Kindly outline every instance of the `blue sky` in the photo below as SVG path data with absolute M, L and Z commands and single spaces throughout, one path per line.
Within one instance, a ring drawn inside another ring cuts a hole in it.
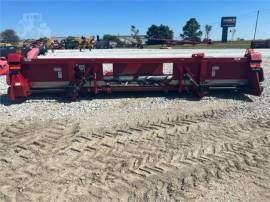
M 211 34 L 211 38 L 217 40 L 221 39 L 220 17 L 225 16 L 237 16 L 237 23 L 235 37 L 250 39 L 253 37 L 256 15 L 256 11 L 260 9 L 260 15 L 257 33 L 257 38 L 270 38 L 270 0 L 191 0 L 187 1 L 173 0 L 175 1 L 155 0 L 98 0 L 38 0 L 34 1 L 28 0 L 0 0 L 0 30 L 11 28 L 19 32 L 22 29 L 19 23 L 25 13 L 37 13 L 42 15 L 42 22 L 45 27 L 49 29 L 52 36 L 84 35 L 102 35 L 107 33 L 125 35 L 130 34 L 130 26 L 134 25 L 140 30 L 140 34 L 145 34 L 149 26 L 153 24 L 164 24 L 169 26 L 174 32 L 174 37 L 178 37 L 185 23 L 189 18 L 194 17 L 198 20 L 201 25 L 202 30 L 207 23 L 213 26 L 213 30 Z

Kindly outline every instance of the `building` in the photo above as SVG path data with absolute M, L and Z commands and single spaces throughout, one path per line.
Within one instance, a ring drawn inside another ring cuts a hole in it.
M 134 36 L 130 35 L 118 35 L 117 37 L 124 43 L 128 44 L 132 44 L 137 43 L 136 38 L 135 40 Z M 145 44 L 147 40 L 147 36 L 145 35 L 138 35 L 138 36 L 141 40 L 143 45 L 144 44 Z

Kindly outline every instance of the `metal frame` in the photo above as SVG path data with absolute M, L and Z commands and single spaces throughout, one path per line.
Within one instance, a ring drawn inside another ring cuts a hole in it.
M 259 96 L 262 91 L 261 83 L 263 80 L 263 71 L 261 67 L 261 54 L 249 50 L 244 57 L 219 58 L 209 57 L 204 57 L 204 53 L 198 54 L 194 54 L 189 58 L 182 58 L 178 57 L 168 58 L 61 58 L 37 59 L 37 50 L 33 50 L 28 54 L 29 58 L 24 58 L 18 54 L 10 54 L 8 58 L 9 68 L 9 73 L 7 76 L 7 81 L 9 85 L 9 96 L 13 101 L 18 97 L 27 97 L 36 92 L 66 92 L 72 99 L 76 99 L 80 93 L 91 93 L 96 94 L 102 92 L 110 93 L 117 91 L 177 91 L 180 93 L 184 91 L 193 92 L 202 97 L 212 90 L 235 90 L 254 95 Z M 169 76 L 163 73 L 163 63 L 173 63 L 173 72 Z M 103 63 L 109 63 L 113 64 L 113 71 L 106 75 L 103 74 Z

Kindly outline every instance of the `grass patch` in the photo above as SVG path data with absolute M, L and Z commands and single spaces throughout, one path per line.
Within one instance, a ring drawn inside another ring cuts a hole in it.
M 212 42 L 214 43 L 210 45 L 206 44 L 200 44 L 192 45 L 188 44 L 182 45 L 171 46 L 172 49 L 245 49 L 250 47 L 250 45 L 251 41 L 249 40 L 245 41 L 228 41 L 227 43 L 217 42 Z M 159 48 L 166 47 L 167 46 L 161 45 L 144 45 L 144 48 L 161 49 Z

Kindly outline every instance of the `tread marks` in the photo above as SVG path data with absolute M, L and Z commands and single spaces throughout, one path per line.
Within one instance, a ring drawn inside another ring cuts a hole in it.
M 222 119 L 222 113 L 209 113 L 185 117 L 172 120 L 168 120 L 169 125 L 161 122 L 143 124 L 135 128 L 125 127 L 114 131 L 96 132 L 89 134 L 81 133 L 78 125 L 67 129 L 63 127 L 58 127 L 52 124 L 49 130 L 43 130 L 42 135 L 31 141 L 31 144 L 19 144 L 19 155 L 23 155 L 25 151 L 36 151 L 31 148 L 46 152 L 40 156 L 54 157 L 51 163 L 56 165 L 49 171 L 54 176 L 59 172 L 63 172 L 63 179 L 70 179 L 70 174 L 74 173 L 75 182 L 81 185 L 93 199 L 101 200 L 123 198 L 135 201 L 139 199 L 154 200 L 164 197 L 170 200 L 182 198 L 186 199 L 190 197 L 187 192 L 194 189 L 199 192 L 199 184 L 207 184 L 210 180 L 225 181 L 231 172 L 249 172 L 264 179 L 269 173 L 264 171 L 268 164 L 269 152 L 263 152 L 269 143 L 268 135 L 265 135 L 265 131 L 259 127 L 253 125 L 251 130 L 247 130 L 242 126 L 235 125 L 228 129 L 217 119 Z M 81 176 L 89 176 L 90 181 L 82 183 Z M 202 141 L 194 143 L 198 133 Z M 52 187 L 57 187 L 57 180 L 53 180 Z M 252 130 L 259 134 L 253 139 Z M 64 185 L 67 190 L 71 185 Z M 210 131 L 215 137 L 209 136 Z M 52 135 L 55 139 L 45 135 Z M 52 153 L 48 153 L 50 149 L 52 147 Z M 22 162 L 29 161 L 22 158 Z M 37 162 L 30 162 L 37 166 Z M 94 181 L 94 175 L 98 175 Z M 79 167 L 84 168 L 77 171 Z M 240 138 L 236 137 L 239 133 Z M 20 172 L 24 171 L 23 167 Z M 223 130 L 223 134 L 219 133 Z
M 213 177 L 219 179 L 223 179 L 222 174 L 224 172 L 229 172 L 228 168 L 232 166 L 234 166 L 239 169 L 239 164 L 238 167 L 235 163 L 239 161 L 239 154 L 232 157 L 236 160 L 228 161 L 223 155 L 229 155 L 231 158 L 231 153 L 234 153 L 229 150 L 234 150 L 236 149 L 231 149 L 235 145 L 225 144 L 227 146 L 217 145 L 219 146 L 211 145 L 205 149 L 203 149 L 203 153 L 209 158 L 205 158 L 202 154 L 201 158 L 205 159 L 199 162 L 201 162 L 205 161 L 205 160 L 210 162 L 208 166 L 212 165 L 211 168 L 204 172 L 202 169 L 201 173 L 202 177 L 197 175 L 197 170 L 195 169 L 193 170 L 195 171 L 183 178 L 182 183 L 182 189 L 186 189 L 183 187 L 189 187 L 192 185 L 192 181 L 194 187 L 196 183 L 196 179 L 205 179 L 206 181 L 210 181 L 208 180 Z M 147 173 L 148 174 L 152 174 L 149 170 L 144 174 L 138 174 L 144 177 L 148 177 Z M 216 154 L 221 152 L 223 152 L 221 153 L 227 152 L 227 154 L 222 154 L 220 157 Z M 186 160 L 190 161 L 189 160 L 189 154 L 186 155 Z M 144 171 L 146 170 L 140 167 L 139 168 L 140 171 Z M 246 145 L 242 145 L 240 148 L 244 148 L 245 146 Z M 195 162 L 193 161 L 188 165 L 191 165 Z M 170 164 L 167 164 L 167 167 L 171 167 Z M 200 155 L 196 155 L 198 159 L 198 156 L 200 159 Z M 136 170 L 132 172 L 137 174 Z M 228 149 L 223 150 L 224 147 Z M 236 145 L 238 148 L 239 149 L 239 145 Z M 183 164 L 183 161 L 179 162 Z M 191 153 L 196 153 L 196 151 Z M 240 160 L 240 165 L 242 163 Z M 221 163 L 219 162 L 224 161 Z M 147 169 L 147 166 L 143 166 L 146 167 Z M 195 164 L 196 166 L 196 161 Z M 249 166 L 251 165 L 246 165 Z M 177 165 L 176 168 L 178 167 Z

